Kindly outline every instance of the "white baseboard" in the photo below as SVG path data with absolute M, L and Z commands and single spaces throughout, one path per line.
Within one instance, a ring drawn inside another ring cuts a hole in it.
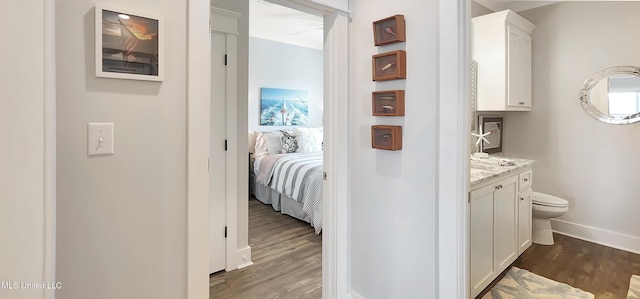
M 551 219 L 552 227 L 553 232 L 564 235 L 618 249 L 638 254 L 640 254 L 640 238 L 635 236 L 628 235 L 593 227 L 574 223 L 557 219 Z
M 250 246 L 246 246 L 246 247 L 237 251 L 237 259 L 238 257 L 237 264 L 238 265 L 237 269 L 239 269 L 252 265 L 253 263 L 251 259 L 251 248 Z

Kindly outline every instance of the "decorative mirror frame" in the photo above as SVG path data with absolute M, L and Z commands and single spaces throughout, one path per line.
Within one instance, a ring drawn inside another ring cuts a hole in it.
M 477 77 L 478 65 L 477 61 L 473 60 L 472 59 L 470 67 L 470 107 L 470 129 L 471 133 L 477 133 L 476 117 L 477 111 Z M 479 152 L 479 145 L 476 145 L 476 138 L 470 138 L 470 150 L 472 154 L 478 152 Z
M 591 92 L 596 84 L 612 75 L 632 75 L 640 78 L 640 68 L 632 66 L 614 66 L 603 70 L 594 74 L 584 82 L 583 86 L 580 92 L 580 102 L 584 110 L 590 115 L 596 119 L 606 123 L 619 125 L 622 124 L 630 124 L 640 121 L 640 113 L 633 114 L 623 117 L 615 117 L 602 113 L 598 108 L 594 106 L 591 100 Z

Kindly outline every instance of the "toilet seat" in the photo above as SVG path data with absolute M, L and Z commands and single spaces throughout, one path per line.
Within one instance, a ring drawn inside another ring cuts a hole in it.
M 551 207 L 559 207 L 561 208 L 568 207 L 569 203 L 564 199 L 549 195 L 536 192 L 532 192 L 532 204 L 537 205 Z

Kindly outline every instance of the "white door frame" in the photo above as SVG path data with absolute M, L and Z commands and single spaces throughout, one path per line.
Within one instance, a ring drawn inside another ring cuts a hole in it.
M 470 108 L 470 43 L 470 0 L 440 0 L 439 5 L 439 70 L 438 123 L 438 200 L 437 207 L 438 223 L 437 298 L 469 298 L 468 223 L 469 216 L 467 203 L 469 184 L 469 141 L 470 125 L 468 117 Z
M 324 15 L 326 40 L 324 69 L 325 117 L 325 172 L 329 173 L 325 186 L 328 200 L 324 200 L 325 218 L 323 229 L 323 293 L 325 298 L 348 298 L 347 238 L 347 194 L 348 168 L 345 155 L 348 142 L 346 130 L 340 130 L 347 125 L 347 112 L 343 104 L 348 98 L 348 73 L 343 71 L 348 64 L 348 15 L 344 12 L 311 2 L 291 0 L 275 0 L 271 2 L 319 15 Z M 188 0 L 187 75 L 187 168 L 187 299 L 206 298 L 209 292 L 208 269 L 208 179 L 207 166 L 209 146 L 208 140 L 210 97 L 209 83 L 211 75 L 210 68 L 209 0 Z M 230 234 L 237 231 L 234 223 L 228 223 Z M 234 252 L 228 249 L 227 254 Z
M 55 5 L 54 1 L 43 1 L 44 11 L 44 54 L 44 143 L 44 238 L 43 281 L 48 282 L 56 282 L 55 276 L 56 268 L 56 192 L 56 95 L 55 40 Z M 51 299 L 55 298 L 55 290 L 46 290 L 44 293 L 44 299 Z
M 187 134 L 187 205 L 186 260 L 186 299 L 209 298 L 209 288 L 208 215 L 208 182 L 209 178 L 208 167 L 210 140 L 209 136 L 210 126 L 210 112 L 211 92 L 210 88 L 211 72 L 211 38 L 209 30 L 210 8 L 209 0 L 187 0 Z
M 225 226 L 229 229 L 225 241 L 225 271 L 235 270 L 240 265 L 245 266 L 251 264 L 241 260 L 244 255 L 250 256 L 250 247 L 248 253 L 239 254 L 237 248 L 237 233 L 236 225 L 238 217 L 237 206 L 238 170 L 236 166 L 238 159 L 238 145 L 238 130 L 237 125 L 238 119 L 237 90 L 238 82 L 237 78 L 238 70 L 237 58 L 238 54 L 237 46 L 238 42 L 238 18 L 242 15 L 239 13 L 211 6 L 211 19 L 210 24 L 211 34 L 216 33 L 224 36 L 225 42 L 226 66 L 224 70 L 226 79 L 225 88 L 225 121 L 224 137 L 232 149 L 224 152 L 225 173 L 218 174 L 211 172 L 210 176 L 214 181 L 222 176 L 225 182 L 225 204 L 224 208 Z M 212 141 L 222 148 L 222 140 Z M 208 133 L 209 139 L 216 134 Z M 215 159 L 211 151 L 211 161 Z M 214 125 L 209 128 L 213 130 Z M 214 122 L 209 118 L 210 123 Z

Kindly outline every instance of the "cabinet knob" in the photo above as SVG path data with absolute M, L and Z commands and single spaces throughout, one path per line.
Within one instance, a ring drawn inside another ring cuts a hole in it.
M 522 201 L 525 199 L 522 197 L 519 199 Z
M 524 182 L 528 182 L 528 178 L 524 178 Z
M 499 190 L 500 188 L 500 187 L 498 184 L 496 187 L 495 185 L 495 190 Z
M 526 103 L 522 102 L 519 102 L 520 105 L 524 105 Z

